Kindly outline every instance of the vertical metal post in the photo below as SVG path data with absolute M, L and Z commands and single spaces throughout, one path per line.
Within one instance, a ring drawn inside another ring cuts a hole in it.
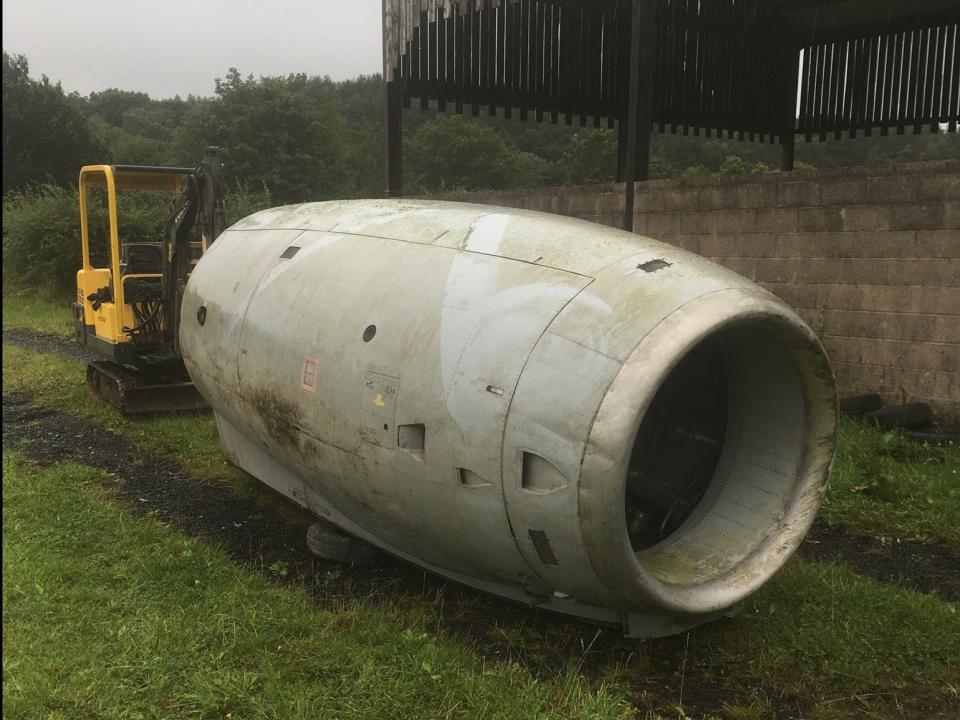
M 792 129 L 785 132 L 781 137 L 781 171 L 794 171 L 795 140 L 795 135 Z
M 624 174 L 625 190 L 624 229 L 632 232 L 634 223 L 634 193 L 636 180 L 646 180 L 649 175 L 650 141 L 650 130 L 652 122 L 652 92 L 654 65 L 656 61 L 655 40 L 655 0 L 633 0 L 631 28 L 629 88 L 626 118 L 626 146 L 624 154 Z
M 634 223 L 634 186 L 636 174 L 636 150 L 638 115 L 640 63 L 641 15 L 641 4 L 644 0 L 633 0 L 631 12 L 632 16 L 630 42 L 629 84 L 627 110 L 625 119 L 626 125 L 626 144 L 623 155 L 625 191 L 625 199 L 623 229 L 632 232 Z
M 402 184 L 403 179 L 402 160 L 402 89 L 398 81 L 390 81 L 386 83 L 385 104 L 385 135 L 386 139 L 385 156 L 385 197 L 396 197 L 401 196 L 403 191 Z
M 786 75 L 790 78 L 790 82 L 784 83 L 787 96 L 784 101 L 784 126 L 781 136 L 781 171 L 794 171 L 797 98 L 799 79 L 800 49 L 797 47 L 786 54 Z
M 382 33 L 383 79 L 385 84 L 384 107 L 385 157 L 384 169 L 385 197 L 401 196 L 402 192 L 402 105 L 403 93 L 399 78 L 395 77 L 393 72 L 400 60 L 399 53 L 394 46 L 397 41 L 397 23 L 398 3 L 394 0 L 382 0 Z
M 624 182 L 626 178 L 626 154 L 628 121 L 626 117 L 621 117 L 617 124 L 617 132 L 618 136 L 617 143 L 617 159 L 616 182 Z
M 640 75 L 638 115 L 637 119 L 638 123 L 636 173 L 636 179 L 642 181 L 649 180 L 652 114 L 654 75 L 657 61 L 657 36 L 655 23 L 657 0 L 641 0 L 642 6 L 640 52 Z

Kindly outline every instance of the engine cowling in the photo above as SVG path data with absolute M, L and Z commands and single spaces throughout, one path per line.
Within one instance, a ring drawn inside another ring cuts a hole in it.
M 740 276 L 681 249 L 629 233 L 561 216 L 458 203 L 389 200 L 318 203 L 272 209 L 252 215 L 223 233 L 192 272 L 183 302 L 180 342 L 190 375 L 215 412 L 226 455 L 231 461 L 325 519 L 397 556 L 485 591 L 596 621 L 623 623 L 629 635 L 652 636 L 677 632 L 724 613 L 767 581 L 798 546 L 814 519 L 829 476 L 835 445 L 836 393 L 829 363 L 814 333 L 777 298 Z

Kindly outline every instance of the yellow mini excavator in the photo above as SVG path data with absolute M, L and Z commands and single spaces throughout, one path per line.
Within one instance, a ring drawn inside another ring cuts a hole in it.
M 180 302 L 191 268 L 224 229 L 225 173 L 216 148 L 208 147 L 202 162 L 195 168 L 106 165 L 83 166 L 79 178 L 82 266 L 77 275 L 77 298 L 73 304 L 77 342 L 91 354 L 99 357 L 87 364 L 87 385 L 92 392 L 128 414 L 201 408 L 207 406 L 185 372 L 178 341 Z M 121 238 L 117 196 L 124 191 L 154 191 L 171 193 L 172 199 L 163 237 Z M 88 198 L 93 190 L 104 191 L 108 222 L 104 246 L 92 253 Z

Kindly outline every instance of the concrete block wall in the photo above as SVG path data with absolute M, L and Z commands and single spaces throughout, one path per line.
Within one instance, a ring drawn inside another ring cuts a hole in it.
M 888 403 L 926 401 L 944 418 L 960 419 L 960 160 L 796 173 L 651 181 L 637 185 L 635 231 L 701 254 L 761 284 L 793 307 L 820 335 L 833 362 L 842 395 L 879 391 Z M 622 184 L 460 194 L 443 197 L 565 214 L 617 227 L 622 226 Z

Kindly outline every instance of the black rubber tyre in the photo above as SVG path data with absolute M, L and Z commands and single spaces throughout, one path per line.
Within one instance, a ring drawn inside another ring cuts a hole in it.
M 311 553 L 322 559 L 357 566 L 367 566 L 376 562 L 378 555 L 377 550 L 368 544 L 350 536 L 344 533 L 328 522 L 321 521 L 311 525 L 307 532 L 306 539 L 307 546 Z
M 889 407 L 866 413 L 863 417 L 865 421 L 873 423 L 884 429 L 903 428 L 914 428 L 930 424 L 933 418 L 932 409 L 925 403 L 910 403 L 904 405 Z
M 883 403 L 880 395 L 874 393 L 846 397 L 839 400 L 839 409 L 841 413 L 856 417 L 878 410 L 882 407 Z
M 930 445 L 943 446 L 953 445 L 954 446 L 960 446 L 960 430 L 954 429 L 947 429 L 941 430 L 924 428 L 917 430 L 907 430 L 903 432 L 904 436 L 916 442 Z

